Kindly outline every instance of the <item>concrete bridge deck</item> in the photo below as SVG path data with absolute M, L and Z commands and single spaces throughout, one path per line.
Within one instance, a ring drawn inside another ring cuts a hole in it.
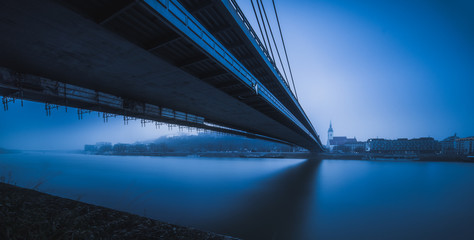
M 24 99 L 63 105 L 73 104 L 58 96 L 47 92 L 39 79 L 66 84 L 107 94 L 122 99 L 122 106 L 117 106 L 116 112 L 125 111 L 146 104 L 167 108 L 200 117 L 207 123 L 219 125 L 301 146 L 314 151 L 322 150 L 319 139 L 303 112 L 299 113 L 293 104 L 288 104 L 291 94 L 274 96 L 285 88 L 258 82 L 244 82 L 233 70 L 237 64 L 228 65 L 232 56 L 224 54 L 225 63 L 198 44 L 184 31 L 153 7 L 159 1 L 95 0 L 76 1 L 32 0 L 5 0 L 0 3 L 0 65 L 3 73 L 0 78 L 0 94 L 6 96 L 18 95 L 21 90 Z M 76 101 L 74 107 L 97 110 L 101 105 Z M 249 57 L 246 66 L 259 59 L 247 52 Z M 250 70 L 253 75 L 268 68 L 260 67 Z M 107 107 L 102 106 L 102 111 L 111 111 Z M 147 112 L 142 112 L 141 117 L 146 118 Z M 215 27 L 212 37 L 218 35 Z M 234 51 L 246 51 L 228 47 Z M 266 77 L 257 75 L 261 80 Z M 266 60 L 259 60 L 263 64 Z

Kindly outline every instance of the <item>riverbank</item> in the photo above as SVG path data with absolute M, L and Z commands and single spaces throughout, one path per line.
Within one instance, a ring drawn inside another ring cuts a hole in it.
M 98 153 L 82 152 L 86 154 L 97 155 L 103 155 L 126 156 L 146 156 L 169 157 L 195 157 L 230 158 L 283 158 L 304 159 L 311 158 L 315 156 L 308 152 L 215 152 L 209 151 L 211 152 L 165 152 L 161 153 L 149 152 L 136 152 L 116 153 L 114 152 Z
M 474 163 L 474 159 L 472 156 L 468 156 L 450 155 L 427 155 L 425 156 L 421 156 L 419 160 L 422 161 L 441 162 L 467 162 Z
M 236 239 L 229 237 L 194 229 L 161 222 L 140 216 L 93 205 L 58 197 L 28 189 L 22 188 L 0 182 L 0 239 L 184 239 Z
M 156 153 L 139 153 L 135 152 L 121 153 L 107 152 L 109 153 L 87 153 L 94 155 L 104 155 L 127 156 L 151 156 L 164 157 L 168 156 L 179 157 L 195 157 L 230 158 L 277 158 L 300 159 L 320 159 L 343 160 L 360 160 L 381 161 L 385 160 L 404 161 L 412 161 L 455 162 L 474 162 L 474 158 L 472 157 L 456 155 L 421 154 L 391 154 L 369 153 L 325 153 L 313 154 L 309 152 L 178 152 Z
M 474 156 L 453 155 L 431 154 L 393 154 L 371 153 L 328 153 L 326 152 L 315 154 L 308 152 L 211 152 L 213 151 L 205 152 L 128 152 L 124 153 L 108 152 L 101 153 L 97 152 L 89 152 L 78 150 L 76 151 L 67 151 L 67 153 L 75 153 L 93 155 L 118 156 L 142 156 L 165 157 L 185 157 L 224 158 L 271 158 L 294 159 L 312 159 L 349 160 L 359 160 L 382 161 L 386 160 L 403 161 L 445 162 L 469 162 L 474 163 Z M 22 151 L 0 149 L 0 153 L 19 153 Z M 40 153 L 45 151 L 36 151 Z
M 361 154 L 353 153 L 322 153 L 318 155 L 318 158 L 324 159 L 343 160 L 361 160 L 382 161 L 386 160 L 401 161 L 412 161 L 435 162 L 474 162 L 474 158 L 469 156 L 453 155 L 426 154 L 389 154 L 367 153 L 359 153 Z

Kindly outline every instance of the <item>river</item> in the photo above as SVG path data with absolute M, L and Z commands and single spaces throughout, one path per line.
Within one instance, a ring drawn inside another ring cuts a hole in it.
M 188 226 L 246 239 L 474 239 L 474 163 L 414 162 L 337 160 L 265 159 L 174 157 L 105 156 L 43 152 L 24 152 L 11 154 L 0 154 L 0 175 L 3 181 L 55 195 L 133 213 L 171 223 Z

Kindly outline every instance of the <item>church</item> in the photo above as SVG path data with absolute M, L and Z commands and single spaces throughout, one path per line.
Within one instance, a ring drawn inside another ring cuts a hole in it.
M 345 136 L 333 136 L 334 130 L 333 132 L 332 123 L 331 121 L 329 127 L 328 132 L 327 149 L 331 152 L 333 152 L 334 148 L 337 147 L 347 146 L 347 145 L 351 146 L 358 143 L 357 139 L 355 137 L 353 138 L 348 138 Z

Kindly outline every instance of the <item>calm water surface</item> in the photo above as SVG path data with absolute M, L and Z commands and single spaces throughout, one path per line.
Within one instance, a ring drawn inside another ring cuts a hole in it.
M 197 228 L 248 239 L 474 239 L 474 164 L 462 163 L 390 162 L 331 160 L 255 159 L 170 157 L 102 156 L 32 152 L 0 155 L 0 176 L 4 176 L 5 180 L 23 187 L 32 188 L 55 195 L 134 213 L 163 221 Z

